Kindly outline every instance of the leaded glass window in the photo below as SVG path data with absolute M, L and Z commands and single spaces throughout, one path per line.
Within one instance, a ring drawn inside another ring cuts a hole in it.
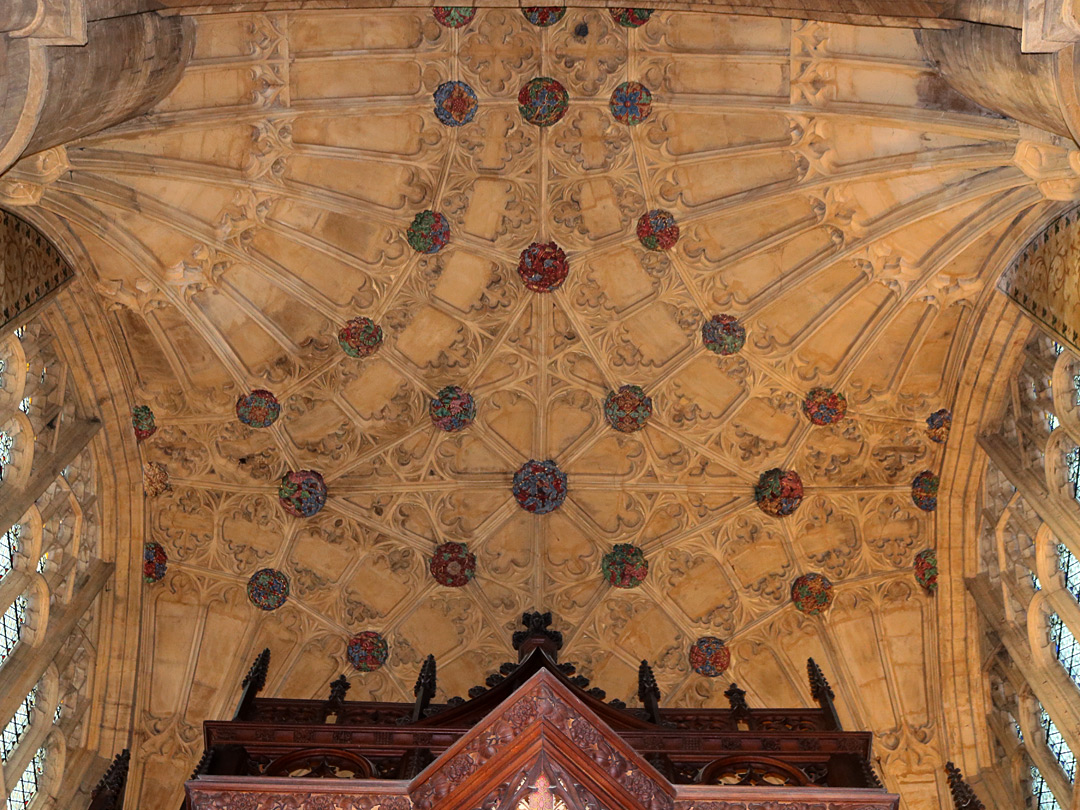
M 1080 645 L 1064 622 L 1057 614 L 1051 614 L 1048 621 L 1050 632 L 1050 639 L 1053 645 L 1058 660 L 1069 676 L 1080 687 Z
M 37 691 L 36 687 L 26 697 L 17 710 L 15 714 L 0 733 L 0 762 L 7 762 L 25 732 L 30 726 L 32 719 L 32 713 L 36 700 Z
M 1061 810 L 1060 806 L 1051 791 L 1045 779 L 1037 767 L 1033 765 L 1030 766 L 1031 782 L 1031 789 L 1034 800 L 1031 806 L 1035 810 Z
M 13 437 L 4 431 L 0 430 L 0 483 L 5 479 L 5 472 L 11 463 L 13 441 Z
M 7 803 L 7 810 L 26 810 L 37 794 L 44 770 L 46 754 L 45 748 L 41 747 L 36 753 L 10 794 Z
M 1047 745 L 1064 772 L 1070 782 L 1074 781 L 1076 769 L 1076 759 L 1050 716 L 1044 709 L 1040 708 L 1040 723 L 1046 735 Z
M 1080 448 L 1074 448 L 1066 454 L 1067 477 L 1072 487 L 1072 496 L 1080 503 Z
M 0 664 L 5 661 L 19 641 L 21 628 L 25 620 L 27 605 L 26 597 L 21 596 L 16 598 L 0 617 Z
M 14 568 L 15 559 L 19 546 L 19 541 L 21 534 L 21 524 L 15 524 L 0 536 L 0 578 Z
M 28 415 L 29 413 L 32 402 L 32 396 L 25 396 L 21 401 L 19 405 L 19 410 L 23 413 Z
M 1069 550 L 1064 544 L 1058 544 L 1057 548 L 1059 569 L 1063 572 L 1066 589 L 1080 602 L 1080 561 Z

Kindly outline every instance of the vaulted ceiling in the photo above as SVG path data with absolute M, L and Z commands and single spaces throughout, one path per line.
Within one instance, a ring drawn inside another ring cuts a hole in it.
M 148 536 L 168 553 L 166 577 L 145 587 L 136 728 L 138 807 L 170 807 L 201 750 L 201 720 L 229 713 L 238 681 L 258 649 L 272 648 L 270 694 L 319 697 L 336 673 L 349 671 L 353 698 L 409 699 L 419 661 L 437 654 L 442 697 L 463 694 L 509 656 L 509 634 L 524 609 L 551 609 L 568 640 L 563 654 L 611 696 L 633 702 L 637 661 L 651 660 L 668 705 L 724 705 L 723 688 L 733 677 L 757 705 L 806 705 L 805 658 L 814 656 L 833 680 L 845 724 L 873 730 L 884 777 L 910 810 L 935 810 L 947 799 L 939 767 L 948 754 L 938 654 L 938 605 L 913 577 L 914 555 L 946 541 L 910 497 L 913 477 L 939 468 L 946 446 L 929 440 L 926 417 L 953 404 L 976 322 L 1005 263 L 1052 205 L 1013 163 L 1019 129 L 953 95 L 924 63 L 912 31 L 662 11 L 638 28 L 619 27 L 604 9 L 572 9 L 551 27 L 536 27 L 518 9 L 483 9 L 463 28 L 445 28 L 425 9 L 213 15 L 197 18 L 196 56 L 175 91 L 147 117 L 67 148 L 72 171 L 48 188 L 39 205 L 66 220 L 92 260 L 87 287 L 103 301 L 134 404 L 152 407 L 158 431 L 140 444 L 144 459 L 166 466 L 172 488 L 150 499 Z M 511 490 L 514 472 L 528 459 L 554 460 L 568 478 L 566 503 L 543 516 L 520 509 Z M 522 249 L 553 240 L 567 253 L 569 276 L 551 293 L 528 290 L 516 271 Z M 570 94 L 566 116 L 547 128 L 527 123 L 518 108 L 519 88 L 537 75 L 555 78 Z M 311 518 L 289 516 L 278 502 L 278 481 L 287 470 L 318 470 L 329 489 L 325 507 Z M 763 512 L 753 498 L 759 475 L 774 466 L 797 471 L 806 489 L 799 509 L 783 519 Z M 608 390 L 641 385 L 654 407 L 642 431 L 614 431 L 602 413 Z M 476 577 L 461 589 L 438 585 L 428 569 L 436 545 L 463 541 L 476 556 Z M 602 575 L 602 557 L 618 542 L 642 548 L 649 572 L 639 588 L 614 589 Z M 432 425 L 428 400 L 448 384 L 474 396 L 476 420 L 456 433 Z M 478 101 L 474 119 L 458 127 L 439 122 L 432 93 L 451 79 L 469 84 Z M 691 671 L 686 651 L 699 636 L 720 636 L 732 650 L 731 670 L 715 679 Z M 813 571 L 833 581 L 835 601 L 819 616 L 798 612 L 789 595 L 794 578 Z M 614 120 L 608 97 L 625 80 L 652 90 L 652 113 L 633 127 Z M 724 357 L 703 346 L 701 325 L 719 313 L 735 316 L 747 332 L 742 351 Z M 430 208 L 446 218 L 450 241 L 437 253 L 417 253 L 405 237 L 414 216 Z M 284 572 L 291 588 L 283 606 L 267 612 L 248 602 L 248 578 L 265 567 Z M 339 347 L 338 330 L 361 315 L 381 325 L 385 340 L 373 355 L 353 358 Z M 237 420 L 236 398 L 256 388 L 273 392 L 282 412 L 271 428 L 252 428 Z M 648 250 L 637 238 L 638 217 L 655 208 L 674 215 L 680 238 L 669 250 Z M 346 643 L 361 630 L 383 634 L 390 657 L 373 673 L 351 668 Z M 802 400 L 817 385 L 846 395 L 847 417 L 833 425 L 812 425 Z

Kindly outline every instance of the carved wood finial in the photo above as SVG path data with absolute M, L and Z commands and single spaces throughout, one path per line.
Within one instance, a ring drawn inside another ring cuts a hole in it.
M 265 648 L 256 658 L 242 683 L 242 688 L 246 688 L 251 685 L 253 693 L 261 692 L 265 685 L 270 659 L 270 648 Z
M 513 633 L 512 644 L 519 655 L 519 662 L 524 660 L 531 651 L 539 647 L 555 662 L 558 658 L 558 652 L 563 646 L 563 636 L 561 632 L 551 630 L 552 615 L 549 611 L 542 614 L 538 612 L 527 612 L 522 615 L 521 623 L 527 629 Z
M 728 699 L 730 708 L 737 718 L 749 714 L 749 708 L 745 698 L 746 692 L 740 688 L 733 681 L 724 693 L 725 697 Z
M 884 787 L 873 765 L 867 759 L 862 759 L 860 764 L 866 781 L 866 786 L 872 788 L 883 789 Z
M 120 810 L 123 804 L 123 800 L 130 762 L 130 750 L 125 747 L 114 759 L 101 778 L 92 792 L 90 806 L 91 810 Z
M 954 805 L 957 810 L 985 810 L 985 806 L 977 796 L 972 788 L 966 783 L 960 770 L 952 762 L 948 761 L 944 768 L 948 781 Z
M 340 707 L 344 702 L 346 694 L 351 687 L 351 684 L 343 673 L 336 680 L 331 683 L 329 702 L 333 707 Z
M 422 665 L 416 682 L 414 688 L 414 696 L 419 697 L 422 692 L 426 692 L 433 696 L 435 692 L 437 684 L 437 675 L 436 660 L 434 655 L 429 654 L 426 658 Z
M 190 779 L 194 780 L 200 775 L 207 772 L 213 752 L 212 749 L 204 749 L 203 753 L 191 774 Z
M 660 724 L 659 705 L 661 694 L 652 669 L 647 660 L 642 660 L 639 667 L 638 680 L 638 698 L 645 707 L 650 715 L 651 721 Z
M 827 715 L 836 730 L 843 730 L 833 702 L 835 695 L 824 674 L 813 658 L 808 658 L 807 665 L 811 694 L 813 698 Z
M 428 707 L 435 694 L 437 686 L 437 675 L 436 660 L 434 655 L 429 654 L 422 665 L 414 689 L 415 701 L 411 718 L 414 723 L 423 718 Z
M 807 667 L 812 698 L 819 702 L 826 698 L 830 700 L 835 697 L 834 693 L 821 669 L 816 663 L 813 658 L 809 658 L 807 662 Z

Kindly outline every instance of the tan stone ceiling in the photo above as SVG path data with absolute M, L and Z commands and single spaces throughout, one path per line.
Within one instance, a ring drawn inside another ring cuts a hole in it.
M 689 671 L 687 649 L 698 636 L 719 635 L 732 648 L 731 672 L 757 705 L 805 705 L 805 658 L 815 656 L 834 682 L 845 724 L 873 729 L 886 780 L 911 810 L 936 809 L 946 796 L 939 766 L 948 753 L 937 658 L 937 605 L 913 580 L 913 555 L 937 543 L 932 516 L 913 507 L 909 483 L 920 470 L 939 468 L 943 449 L 926 438 L 925 417 L 952 402 L 975 321 L 996 275 L 1050 205 L 1014 163 L 1016 124 L 964 110 L 923 63 L 911 31 L 660 11 L 640 30 L 619 29 L 604 10 L 572 10 L 552 28 L 535 28 L 515 9 L 483 9 L 467 28 L 446 30 L 423 9 L 200 17 L 196 57 L 176 91 L 149 117 L 68 149 L 72 171 L 48 189 L 40 205 L 68 221 L 94 261 L 92 286 L 105 302 L 134 403 L 153 407 L 159 428 L 142 453 L 169 468 L 173 490 L 152 500 L 149 533 L 170 555 L 166 579 L 146 589 L 137 730 L 139 807 L 169 807 L 201 749 L 201 720 L 229 713 L 241 674 L 261 647 L 272 647 L 271 694 L 320 697 L 334 675 L 349 668 L 355 698 L 408 699 L 421 657 L 437 654 L 442 695 L 463 694 L 508 657 L 509 632 L 524 609 L 552 609 L 568 639 L 565 654 L 611 696 L 631 701 L 637 661 L 654 661 L 666 704 L 721 705 L 728 676 L 711 680 Z M 570 478 L 567 503 L 550 515 L 527 515 L 511 497 L 511 474 L 528 458 L 556 460 Z M 538 74 L 558 78 L 571 95 L 566 118 L 544 130 L 523 121 L 515 101 L 521 84 Z M 551 239 L 569 254 L 570 276 L 557 292 L 527 291 L 515 271 L 521 249 Z M 276 501 L 277 480 L 286 469 L 318 469 L 330 488 L 325 509 L 310 519 L 288 517 Z M 796 514 L 780 520 L 756 509 L 752 490 L 760 472 L 777 465 L 799 471 L 807 492 Z M 602 418 L 603 396 L 623 383 L 644 386 L 656 410 L 643 432 L 618 434 Z M 478 556 L 477 578 L 460 590 L 437 585 L 426 568 L 435 545 L 460 539 Z M 453 383 L 475 395 L 477 420 L 461 433 L 436 431 L 427 415 L 429 397 Z M 615 590 L 601 578 L 601 556 L 619 541 L 644 548 L 650 573 L 639 589 Z M 431 93 L 450 78 L 469 83 L 480 101 L 475 121 L 456 129 L 438 123 Z M 613 121 L 606 102 L 616 84 L 640 80 L 655 94 L 652 116 L 634 128 Z M 835 582 L 836 601 L 822 617 L 797 613 L 788 596 L 793 578 L 813 570 Z M 702 347 L 700 324 L 716 313 L 736 314 L 749 333 L 743 351 L 725 359 Z M 439 254 L 418 255 L 404 239 L 410 220 L 428 207 L 448 217 L 452 239 Z M 253 571 L 272 566 L 290 576 L 290 599 L 273 613 L 249 605 L 244 588 Z M 639 215 L 656 207 L 672 212 L 682 231 L 672 251 L 646 252 L 634 234 Z M 380 322 L 386 341 L 374 356 L 355 360 L 338 348 L 337 330 L 360 314 Z M 850 411 L 838 426 L 814 427 L 799 410 L 804 394 L 818 384 L 844 392 Z M 391 646 L 388 664 L 372 674 L 350 670 L 345 641 L 359 630 L 379 630 Z M 283 407 L 275 426 L 257 431 L 236 421 L 235 399 L 253 387 L 273 390 Z

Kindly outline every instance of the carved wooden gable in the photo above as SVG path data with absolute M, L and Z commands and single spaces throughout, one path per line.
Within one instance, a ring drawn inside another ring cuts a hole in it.
M 543 777 L 569 808 L 618 807 L 639 810 L 672 810 L 676 790 L 547 670 L 538 672 L 513 695 L 415 779 L 411 792 L 417 810 L 469 810 L 481 806 L 488 810 L 517 807 L 520 801 L 527 801 L 526 782 Z

